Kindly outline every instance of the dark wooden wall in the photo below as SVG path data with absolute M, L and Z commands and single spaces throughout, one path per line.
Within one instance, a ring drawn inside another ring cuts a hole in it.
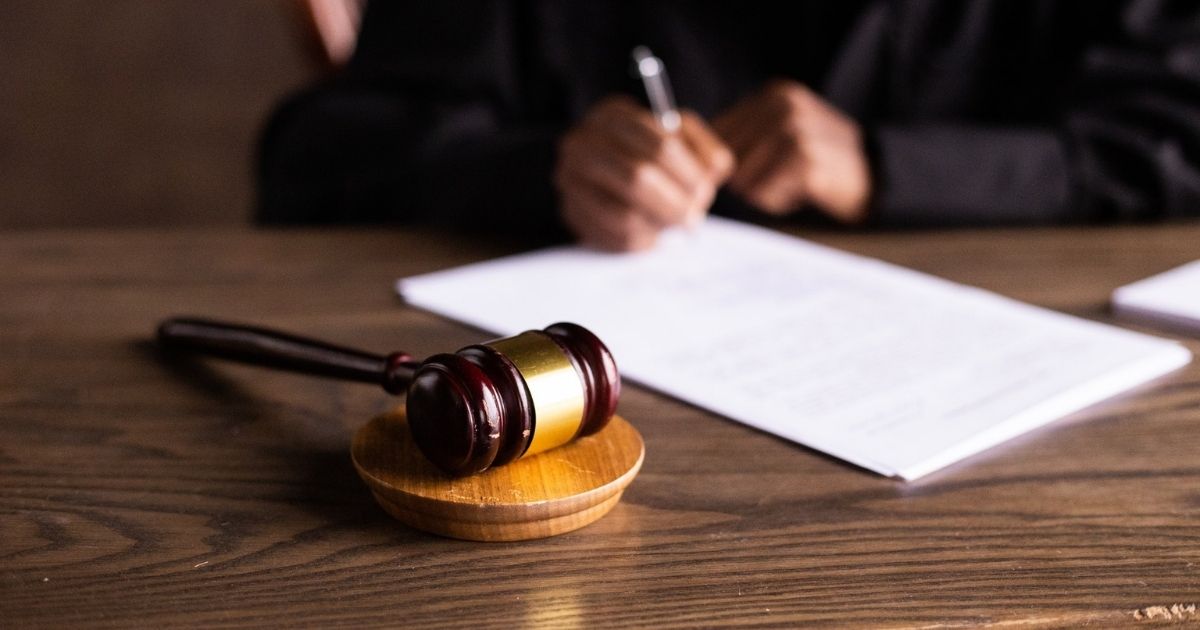
M 103 0 L 10 0 L 0 5 L 0 229 L 31 227 L 230 224 L 248 221 L 254 200 L 252 168 L 257 137 L 271 108 L 286 94 L 315 77 L 315 66 L 306 52 L 292 7 L 282 0 Z

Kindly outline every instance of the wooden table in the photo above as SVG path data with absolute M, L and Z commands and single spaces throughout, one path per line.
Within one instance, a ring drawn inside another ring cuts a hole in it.
M 35 232 L 0 235 L 0 627 L 314 626 L 707 626 L 743 623 L 777 627 L 809 623 L 902 627 L 1122 625 L 1169 617 L 1199 622 L 1200 537 L 1200 369 L 1193 367 L 913 484 L 886 479 L 636 387 L 629 388 L 620 408 L 647 439 L 646 465 L 617 508 L 600 522 L 561 537 L 524 543 L 484 544 L 438 538 L 399 526 L 377 507 L 352 469 L 347 450 L 354 429 L 395 402 L 367 386 L 336 383 L 213 362 L 170 362 L 148 342 L 158 319 L 181 312 L 252 321 L 372 349 L 406 349 L 419 356 L 479 341 L 479 333 L 402 306 L 391 292 L 393 278 L 510 252 L 513 245 L 406 231 L 235 231 Z M 1200 225 L 1071 230 L 810 235 L 818 240 L 1075 314 L 1106 321 L 1107 295 L 1122 284 L 1200 257 Z

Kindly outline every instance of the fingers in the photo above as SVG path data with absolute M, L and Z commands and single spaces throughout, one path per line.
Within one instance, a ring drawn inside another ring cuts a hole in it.
M 684 115 L 679 133 L 668 133 L 662 130 L 649 112 L 626 98 L 613 98 L 604 101 L 593 109 L 578 126 L 569 131 L 561 142 L 555 174 L 555 183 L 560 193 L 563 218 L 585 243 L 611 249 L 634 249 L 653 245 L 659 231 L 673 225 L 693 224 L 702 218 L 711 204 L 717 189 L 732 170 L 732 151 L 693 114 Z
M 600 108 L 589 118 L 598 131 L 616 145 L 611 148 L 622 153 L 621 160 L 630 168 L 620 175 L 626 178 L 634 192 L 646 187 L 652 195 L 633 199 L 649 212 L 651 217 L 666 226 L 691 223 L 703 216 L 715 193 L 715 189 L 728 174 L 728 166 L 723 162 L 731 157 L 713 133 L 704 131 L 703 124 L 692 115 L 691 133 L 702 135 L 697 144 L 689 142 L 683 133 L 675 134 L 664 131 L 648 111 L 626 99 L 614 99 L 609 106 Z M 660 182 L 659 170 L 671 178 L 670 182 Z M 681 194 L 665 190 L 671 183 Z
M 708 173 L 711 181 L 724 182 L 733 171 L 735 161 L 732 149 L 693 112 L 684 111 L 681 115 L 680 137 L 686 144 Z
M 782 215 L 799 209 L 805 201 L 806 172 L 804 155 L 794 145 L 793 138 L 778 134 L 764 140 L 755 146 L 740 164 L 738 171 L 729 182 L 730 188 L 755 206 L 773 215 Z
M 770 84 L 760 92 L 744 99 L 718 118 L 713 126 L 736 153 L 737 167 L 728 182 L 729 188 L 757 207 L 772 214 L 782 214 L 798 208 L 803 202 L 800 174 L 803 164 L 799 152 L 802 147 L 795 131 L 793 113 L 802 89 L 792 82 L 777 81 Z
M 780 215 L 799 209 L 805 201 L 804 188 L 805 146 L 798 130 L 788 120 L 782 121 L 767 119 L 753 128 L 754 138 L 750 141 L 744 142 L 742 151 L 738 156 L 738 167 L 728 181 L 730 189 L 769 214 Z
M 713 124 L 713 128 L 738 157 L 745 154 L 770 127 L 771 123 L 767 115 L 767 103 L 761 98 L 752 97 L 743 99 L 716 118 Z
M 729 187 L 736 192 L 744 193 L 765 179 L 771 171 L 777 171 L 781 165 L 781 159 L 785 157 L 789 150 L 789 139 L 781 134 L 769 134 L 761 137 L 753 144 L 749 145 L 743 154 L 739 156 L 738 169 L 729 179 Z
M 660 228 L 639 214 L 626 211 L 624 202 L 590 183 L 579 181 L 568 181 L 563 196 L 563 219 L 583 245 L 607 251 L 639 251 L 651 248 L 656 243 Z
M 786 80 L 772 82 L 759 92 L 744 99 L 718 118 L 713 126 L 735 153 L 737 165 L 728 182 L 731 189 L 762 210 L 773 215 L 795 211 L 807 202 L 840 221 L 861 222 L 865 217 L 873 183 L 859 128 L 856 122 L 801 84 Z
M 697 158 L 677 136 L 662 129 L 650 112 L 626 98 L 614 99 L 611 106 L 600 108 L 589 120 L 600 129 L 609 133 L 614 141 L 632 157 L 654 162 L 672 176 L 679 186 L 689 189 L 704 178 L 703 168 Z
M 635 212 L 661 227 L 667 227 L 683 221 L 690 202 L 688 194 L 673 182 L 672 177 L 658 165 L 629 155 L 609 138 L 600 135 L 584 141 L 587 145 L 564 153 L 561 159 L 564 168 L 570 175 L 566 182 L 578 181 L 600 189 L 627 204 L 631 212 Z
M 569 133 L 560 151 L 558 184 L 564 205 L 564 216 L 585 242 L 609 248 L 626 249 L 651 246 L 659 229 L 700 220 L 711 204 L 717 188 L 724 183 L 755 206 L 770 214 L 787 214 L 808 203 L 839 221 L 850 223 L 864 221 L 874 185 L 858 123 L 796 81 L 775 81 L 718 117 L 711 127 L 693 113 L 682 112 L 679 133 L 665 133 L 647 110 L 628 98 L 608 99 L 592 110 L 581 125 Z

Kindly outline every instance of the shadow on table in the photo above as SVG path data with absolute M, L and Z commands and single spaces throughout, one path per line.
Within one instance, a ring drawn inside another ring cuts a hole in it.
M 288 484 L 297 495 L 285 498 L 289 503 L 327 519 L 336 528 L 348 527 L 376 533 L 390 538 L 395 542 L 420 539 L 429 536 L 395 522 L 375 502 L 370 492 L 355 470 L 349 455 L 350 436 L 346 434 L 342 448 L 333 448 L 320 444 L 318 439 L 297 447 L 296 432 L 306 430 L 280 418 L 278 402 L 265 400 L 255 396 L 233 379 L 227 378 L 200 358 L 165 352 L 152 341 L 142 340 L 135 342 L 137 351 L 158 364 L 170 374 L 172 380 L 183 382 L 223 408 L 237 411 L 228 415 L 236 426 L 265 423 L 267 432 L 279 433 L 281 447 L 268 446 L 264 458 L 283 459 L 291 465 L 295 483 Z M 288 413 L 311 414 L 311 411 L 292 410 Z M 326 418 L 318 418 L 315 422 L 327 426 Z

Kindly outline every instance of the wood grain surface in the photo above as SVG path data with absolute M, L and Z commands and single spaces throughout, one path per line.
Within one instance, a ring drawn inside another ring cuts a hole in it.
M 354 430 L 395 403 L 373 388 L 206 361 L 167 361 L 148 343 L 156 322 L 167 315 L 189 313 L 258 323 L 383 352 L 400 347 L 421 356 L 477 342 L 487 336 L 401 305 L 390 290 L 394 278 L 505 253 L 514 245 L 424 233 L 376 230 L 261 233 L 242 231 L 31 232 L 0 234 L 0 626 L 15 628 L 110 627 L 425 626 L 520 627 L 860 626 L 881 627 L 1104 627 L 1200 621 L 1200 368 L 1193 367 L 911 484 L 886 479 L 631 385 L 619 409 L 645 436 L 644 469 L 610 515 L 582 529 L 550 539 L 517 543 L 473 543 L 432 536 L 400 525 L 381 510 L 352 468 L 348 450 Z M 941 233 L 811 234 L 817 240 L 1078 315 L 1107 322 L 1107 297 L 1117 286 L 1200 257 L 1200 225 L 1125 228 Z

